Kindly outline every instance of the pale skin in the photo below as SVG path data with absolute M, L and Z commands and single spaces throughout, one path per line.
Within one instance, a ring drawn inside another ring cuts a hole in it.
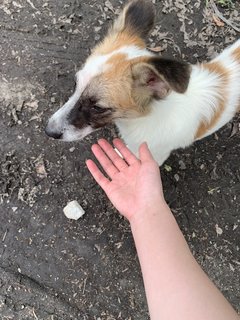
M 112 142 L 122 155 L 123 160 L 106 140 L 102 139 L 92 146 L 92 150 L 108 177 L 104 176 L 92 160 L 86 162 L 88 169 L 116 208 L 129 221 L 137 250 L 142 272 L 151 320 L 239 320 L 238 315 L 228 302 L 203 271 L 194 258 L 163 196 L 159 167 L 151 155 L 146 143 L 142 144 L 139 149 L 139 159 L 133 155 L 120 139 L 116 139 Z

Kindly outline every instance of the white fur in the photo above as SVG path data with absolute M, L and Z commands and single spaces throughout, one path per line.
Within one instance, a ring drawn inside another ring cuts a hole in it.
M 226 89 L 228 101 L 227 105 L 224 112 L 221 116 L 213 131 L 209 132 L 211 133 L 221 128 L 225 124 L 232 119 L 236 112 L 236 107 L 239 106 L 240 102 L 240 60 L 238 61 L 234 60 L 232 54 L 235 49 L 240 48 L 240 39 L 232 45 L 227 48 L 218 56 L 213 60 L 221 63 L 221 65 L 227 69 L 229 73 L 230 77 L 228 86 Z
M 129 60 L 140 57 L 145 56 L 143 57 L 150 56 L 154 56 L 154 54 L 150 52 L 150 51 L 146 49 L 142 49 L 136 46 L 132 45 L 130 46 L 126 46 L 119 49 L 119 53 L 120 52 L 127 55 Z
M 200 65 L 195 65 L 192 70 L 189 86 L 185 94 L 179 94 L 173 91 L 165 100 L 159 101 L 155 101 L 152 105 L 150 114 L 144 117 L 135 119 L 120 119 L 115 122 L 118 127 L 121 135 L 132 151 L 137 154 L 139 146 L 143 141 L 147 142 L 157 162 L 161 165 L 168 157 L 172 150 L 188 146 L 194 142 L 196 133 L 200 124 L 203 120 L 208 123 L 211 119 L 217 106 L 219 88 L 222 83 L 217 74 L 209 72 Z M 230 80 L 226 89 L 227 97 L 227 104 L 219 120 L 213 128 L 204 135 L 205 137 L 216 131 L 230 120 L 231 120 L 235 113 L 240 100 L 240 92 L 239 88 L 240 78 L 240 61 L 236 62 L 231 56 L 232 51 L 240 45 L 240 40 L 231 47 L 228 48 L 219 56 L 214 61 L 220 61 L 230 74 Z
M 88 126 L 80 130 L 76 129 L 74 126 L 70 125 L 69 125 L 64 129 L 63 133 L 64 139 L 62 139 L 62 140 L 70 142 L 76 140 L 80 140 L 94 131 L 95 130 L 90 127 L 92 126 Z

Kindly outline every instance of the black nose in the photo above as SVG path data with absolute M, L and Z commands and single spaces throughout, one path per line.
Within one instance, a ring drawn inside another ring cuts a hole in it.
M 57 139 L 61 139 L 62 135 L 62 133 L 55 131 L 50 130 L 48 127 L 48 125 L 45 129 L 45 131 L 46 135 L 52 138 Z

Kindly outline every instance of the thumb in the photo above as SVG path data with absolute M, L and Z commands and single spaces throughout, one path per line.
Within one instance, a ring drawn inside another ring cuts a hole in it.
M 154 159 L 150 151 L 146 142 L 145 142 L 141 144 L 139 148 L 139 157 L 142 162 L 149 161 L 154 161 Z

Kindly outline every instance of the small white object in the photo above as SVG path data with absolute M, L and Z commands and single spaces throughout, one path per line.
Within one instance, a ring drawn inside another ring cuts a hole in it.
M 223 233 L 222 227 L 221 229 L 218 225 L 217 223 L 215 226 L 217 235 L 222 235 Z
M 119 150 L 116 148 L 114 148 L 115 152 L 123 159 L 123 157 Z
M 74 152 L 76 148 L 74 147 L 73 147 L 68 150 L 72 153 Z
M 70 219 L 77 220 L 82 217 L 85 213 L 85 211 L 83 209 L 76 200 L 69 202 L 65 208 L 63 210 L 64 213 L 67 218 Z

